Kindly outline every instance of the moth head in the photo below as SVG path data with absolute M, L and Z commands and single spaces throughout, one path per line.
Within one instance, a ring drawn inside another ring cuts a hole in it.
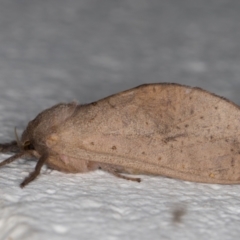
M 30 150 L 35 150 L 33 143 L 32 144 L 30 140 L 26 140 L 23 144 L 22 146 L 23 150 L 27 151 Z
M 21 150 L 26 151 L 30 150 L 34 150 L 34 146 L 32 142 L 29 140 L 20 140 L 18 136 L 16 126 L 15 128 L 15 136 L 17 145 L 20 151 Z

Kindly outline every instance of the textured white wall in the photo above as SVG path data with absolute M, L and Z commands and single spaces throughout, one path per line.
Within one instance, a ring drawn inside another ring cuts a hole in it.
M 0 141 L 4 142 L 14 139 L 14 127 L 17 126 L 20 133 L 28 122 L 40 111 L 58 102 L 76 100 L 82 103 L 89 102 L 140 84 L 150 82 L 174 82 L 202 87 L 240 103 L 239 91 L 240 87 L 240 14 L 240 1 L 201 0 L 165 1 L 149 0 L 113 1 L 109 0 L 95 1 L 72 0 L 68 1 L 12 1 L 7 0 L 0 3 Z M 143 180 L 140 184 L 119 179 L 100 171 L 87 174 L 65 174 L 44 168 L 40 177 L 24 189 L 19 189 L 19 184 L 35 165 L 34 161 L 20 160 L 0 169 L 0 240 L 5 239 L 23 240 L 48 239 L 102 239 L 106 240 L 129 239 L 239 239 L 240 205 L 240 185 L 224 186 L 192 183 L 159 177 L 141 176 Z M 178 210 L 184 211 L 179 223 L 174 221 L 173 213 Z M 0 154 L 1 161 L 10 155 Z

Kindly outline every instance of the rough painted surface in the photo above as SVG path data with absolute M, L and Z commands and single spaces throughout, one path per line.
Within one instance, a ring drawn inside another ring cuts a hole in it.
M 239 27 L 240 17 L 239 13 L 240 5 L 237 1 L 167 1 L 122 1 L 118 3 L 111 1 L 52 1 L 44 2 L 38 1 L 0 1 L 0 8 L 0 112 L 0 142 L 8 141 L 14 138 L 14 127 L 18 126 L 19 135 L 29 120 L 42 110 L 58 102 L 76 100 L 83 103 L 97 100 L 102 97 L 148 82 L 173 82 L 202 87 L 232 100 L 239 104 L 240 74 Z M 17 186 L 34 166 L 36 162 L 22 160 L 0 169 L 0 239 L 127 239 L 227 239 L 239 239 L 240 201 L 240 185 L 224 186 L 192 183 L 158 177 L 141 176 L 143 180 L 140 184 L 115 178 L 108 174 L 100 171 L 87 174 L 69 175 L 44 169 L 40 178 L 23 190 Z M 178 210 L 185 209 L 180 217 L 174 215 Z M 1 161 L 10 155 L 1 154 Z

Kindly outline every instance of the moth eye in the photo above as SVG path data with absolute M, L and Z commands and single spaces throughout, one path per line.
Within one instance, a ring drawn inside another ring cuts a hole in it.
M 32 143 L 28 140 L 29 141 L 24 142 L 23 147 L 24 150 L 34 150 L 35 149 Z

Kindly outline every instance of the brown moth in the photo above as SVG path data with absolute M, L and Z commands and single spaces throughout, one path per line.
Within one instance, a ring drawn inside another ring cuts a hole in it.
M 70 173 L 87 172 L 97 169 L 101 169 L 119 177 L 140 182 L 140 178 L 134 178 L 121 174 L 153 174 L 190 181 L 208 183 L 231 184 L 240 183 L 240 108 L 232 102 L 201 89 L 175 84 L 162 83 L 158 84 L 146 84 L 108 97 L 86 105 L 77 105 L 77 103 L 61 103 L 41 112 L 35 119 L 29 122 L 20 140 L 0 145 L 0 152 L 13 151 L 17 154 L 0 163 L 0 167 L 22 157 L 34 157 L 38 159 L 35 169 L 21 184 L 22 188 L 39 175 L 41 168 L 44 164 L 53 169 Z

